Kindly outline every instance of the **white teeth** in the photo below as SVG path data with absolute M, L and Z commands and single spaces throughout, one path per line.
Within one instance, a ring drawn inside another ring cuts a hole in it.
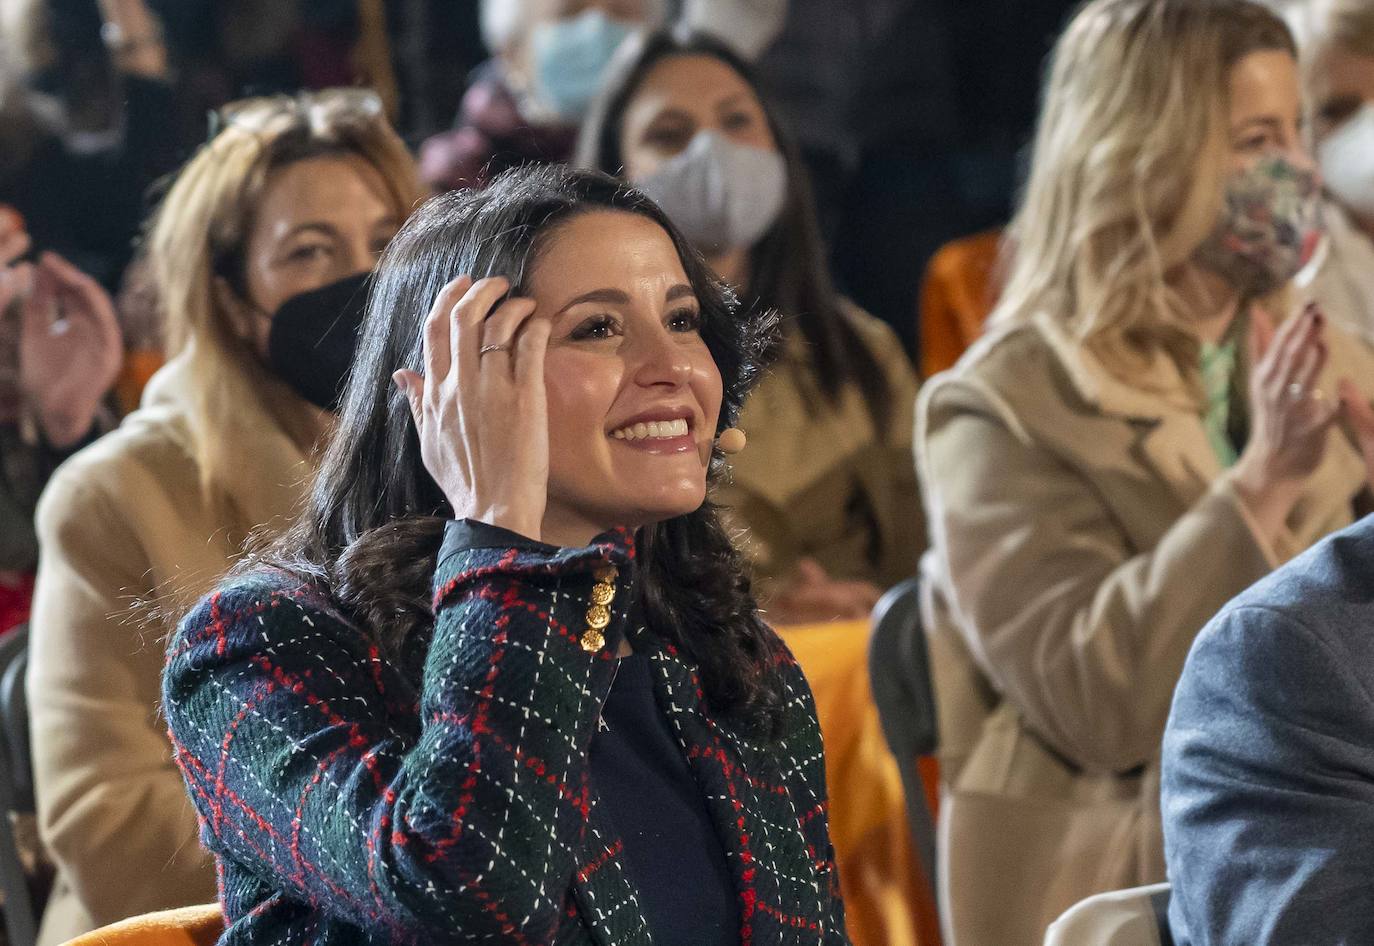
M 660 439 L 671 439 L 687 435 L 689 431 L 688 421 L 683 418 L 667 421 L 659 421 L 641 422 L 615 430 L 610 435 L 616 439 L 627 440 Z

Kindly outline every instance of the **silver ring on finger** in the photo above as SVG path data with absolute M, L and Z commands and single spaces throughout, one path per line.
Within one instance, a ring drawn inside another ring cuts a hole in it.
M 489 353 L 498 351 L 503 352 L 510 352 L 511 348 L 509 345 L 492 344 L 483 346 L 479 350 L 479 356 L 483 356 Z
M 1289 400 L 1296 402 L 1304 400 L 1308 395 L 1308 390 L 1302 383 L 1294 382 L 1288 385 L 1285 392 Z

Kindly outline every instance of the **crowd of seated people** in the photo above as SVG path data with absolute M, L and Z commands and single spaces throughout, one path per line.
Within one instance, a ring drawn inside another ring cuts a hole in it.
M 96 18 L 57 0 L 0 21 L 0 48 L 45 49 L 26 29 L 61 30 L 96 21 L 121 100 L 88 118 L 89 77 L 42 93 L 23 56 L 0 62 L 0 636 L 25 623 L 36 828 L 24 854 L 55 871 L 37 943 L 54 946 L 138 914 L 217 901 L 227 942 L 849 943 L 816 701 L 778 630 L 867 620 L 885 591 L 916 577 L 939 731 L 938 911 L 944 946 L 1032 946 L 1075 903 L 1112 891 L 1170 882 L 1169 911 L 1151 922 L 1180 945 L 1354 943 L 1374 936 L 1364 888 L 1374 769 L 1365 632 L 1374 549 L 1374 210 L 1374 4 L 1366 0 L 1086 0 L 1053 43 L 1016 209 L 1006 227 L 937 260 L 932 283 L 975 285 L 973 309 L 929 322 L 924 380 L 895 329 L 836 288 L 807 160 L 755 58 L 800 30 L 787 3 L 488 0 L 472 19 L 491 58 L 472 74 L 456 126 L 412 148 L 396 129 L 398 86 L 359 66 L 371 84 L 242 97 L 214 109 L 206 141 L 189 150 L 158 126 L 188 100 L 154 0 L 101 0 Z M 359 49 L 378 49 L 380 5 L 358 3 Z M 134 365 L 156 321 L 156 373 Z

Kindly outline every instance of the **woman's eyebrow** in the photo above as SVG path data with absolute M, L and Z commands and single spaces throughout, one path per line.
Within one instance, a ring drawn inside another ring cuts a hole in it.
M 281 239 L 289 239 L 308 232 L 315 232 L 325 236 L 331 237 L 335 236 L 337 232 L 334 226 L 322 221 L 309 221 L 295 224 L 283 235 Z
M 646 130 L 664 122 L 690 123 L 694 121 L 691 113 L 679 107 L 670 105 L 665 107 L 657 113 L 653 115 L 651 120 L 646 127 Z
M 588 302 L 596 302 L 613 305 L 627 305 L 630 301 L 629 296 L 623 291 L 611 288 L 603 288 L 579 295 L 570 300 L 559 310 L 559 315 L 576 305 Z
M 666 302 L 672 302 L 678 299 L 688 297 L 695 298 L 695 291 L 690 285 L 684 284 L 677 284 L 669 289 L 666 294 Z
M 1351 112 L 1360 106 L 1363 100 L 1358 94 L 1350 93 L 1339 93 L 1328 97 L 1319 102 L 1316 110 L 1318 114 L 1325 118 L 1331 118 Z
M 1280 117 L 1272 115 L 1257 115 L 1248 117 L 1235 125 L 1232 131 L 1233 134 L 1239 134 L 1250 130 L 1256 126 L 1276 131 L 1282 128 L 1283 122 Z

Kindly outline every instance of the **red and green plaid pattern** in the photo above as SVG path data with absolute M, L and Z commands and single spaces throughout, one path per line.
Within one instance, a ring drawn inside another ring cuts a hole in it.
M 163 699 L 176 757 L 201 818 L 203 844 L 217 856 L 228 943 L 279 944 L 397 943 L 646 944 L 652 942 L 621 860 L 621 847 L 588 781 L 588 751 L 614 673 L 614 652 L 624 634 L 652 660 L 658 702 L 673 726 L 725 845 L 738 892 L 742 944 L 847 944 L 827 822 L 821 741 L 809 687 L 790 656 L 780 670 L 790 695 L 781 736 L 773 742 L 752 741 L 707 711 L 696 670 L 650 633 L 627 626 L 634 548 L 627 535 L 615 534 L 590 547 L 555 551 L 466 549 L 442 561 L 434 578 L 436 623 L 424 639 L 410 640 L 396 660 L 385 659 L 369 633 L 351 624 L 318 588 L 267 570 L 225 585 L 188 615 L 170 644 Z M 579 645 L 596 568 L 609 561 L 621 571 L 605 648 L 589 655 Z

